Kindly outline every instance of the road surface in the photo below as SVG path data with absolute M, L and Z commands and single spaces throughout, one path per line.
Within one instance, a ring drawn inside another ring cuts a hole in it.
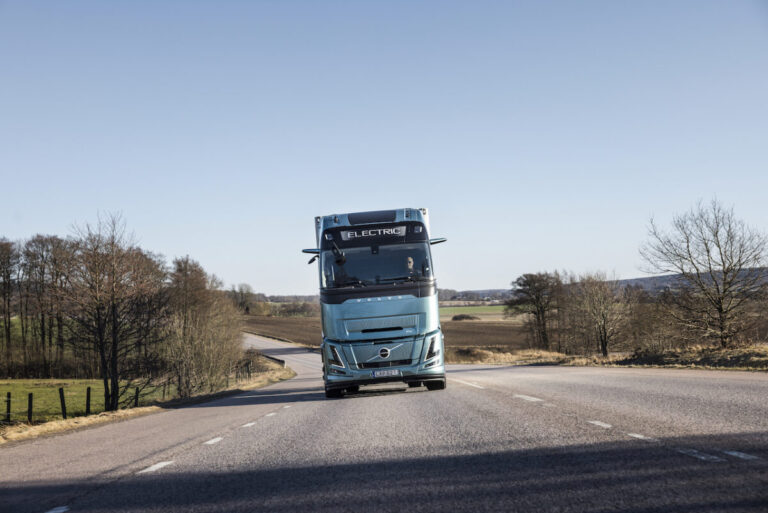
M 710 512 L 768 512 L 768 375 L 761 373 L 678 370 L 546 367 L 449 366 L 448 390 L 431 392 L 391 384 L 337 400 L 324 399 L 319 356 L 301 348 L 249 335 L 246 342 L 286 361 L 298 374 L 292 380 L 215 401 L 0 448 L 0 512 L 126 512 L 461 511 Z

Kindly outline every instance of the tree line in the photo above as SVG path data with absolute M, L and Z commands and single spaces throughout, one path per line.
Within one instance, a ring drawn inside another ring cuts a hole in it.
M 221 388 L 242 357 L 239 310 L 221 289 L 222 283 L 189 257 L 174 259 L 169 268 L 161 256 L 140 248 L 126 231 L 124 222 L 119 215 L 109 215 L 92 225 L 77 228 L 73 236 L 36 235 L 25 241 L 15 242 L 0 237 L 0 373 L 10 378 L 93 378 L 102 380 L 106 409 L 115 411 L 127 398 L 127 391 L 149 386 L 160 379 L 175 383 L 179 397 L 187 397 L 198 391 L 213 391 Z
M 589 354 L 596 351 L 606 357 L 611 348 L 660 351 L 694 344 L 712 344 L 723 349 L 739 344 L 765 340 L 768 333 L 768 323 L 763 314 L 768 304 L 768 271 L 765 266 L 768 255 L 768 238 L 735 216 L 734 212 L 714 200 L 707 204 L 700 203 L 686 213 L 675 216 L 669 229 L 662 229 L 652 218 L 649 228 L 649 238 L 640 251 L 648 272 L 669 275 L 669 284 L 659 291 L 648 291 L 639 286 L 626 285 L 602 272 L 576 274 L 556 271 L 522 274 L 512 284 L 512 298 L 507 302 L 506 313 L 510 315 L 524 312 L 531 346 L 559 352 Z

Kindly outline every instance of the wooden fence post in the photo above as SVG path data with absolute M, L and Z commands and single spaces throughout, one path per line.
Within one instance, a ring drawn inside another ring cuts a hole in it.
M 135 391 L 134 406 L 134 407 L 138 407 L 139 403 L 139 396 L 140 390 L 139 392 L 139 387 L 136 387 Z
M 64 392 L 63 388 L 59 388 L 59 392 L 60 402 L 62 414 L 63 419 L 67 420 L 66 406 L 65 401 Z
M 5 422 L 10 423 L 11 419 L 11 392 L 7 392 L 6 401 L 6 409 Z
M 64 390 L 63 388 L 59 388 L 59 402 L 61 402 L 61 416 L 65 419 L 63 420 L 67 420 L 67 404 L 64 400 Z
M 28 406 L 27 415 L 28 423 L 32 424 L 33 414 L 33 393 L 29 393 L 28 396 Z
M 91 387 L 87 387 L 86 392 L 86 403 L 85 414 L 86 416 L 90 415 L 91 397 Z

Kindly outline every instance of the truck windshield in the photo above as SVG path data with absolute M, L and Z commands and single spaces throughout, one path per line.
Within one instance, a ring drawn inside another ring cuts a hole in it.
M 432 279 L 432 273 L 428 243 L 423 242 L 413 243 L 351 247 L 343 249 L 345 259 L 339 259 L 334 254 L 332 250 L 322 251 L 322 288 L 358 287 L 410 282 Z M 337 262 L 344 260 L 343 264 Z

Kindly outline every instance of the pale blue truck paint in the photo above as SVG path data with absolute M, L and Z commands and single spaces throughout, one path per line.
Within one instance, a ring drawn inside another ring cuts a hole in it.
M 397 209 L 399 210 L 331 215 L 315 218 L 317 248 L 303 250 L 321 257 L 318 265 L 321 288 L 322 339 L 321 349 L 326 396 L 333 397 L 358 390 L 359 386 L 387 382 L 405 382 L 412 386 L 426 385 L 430 390 L 445 388 L 443 336 L 440 328 L 437 289 L 433 271 L 430 246 L 445 239 L 429 239 L 429 221 L 426 209 Z M 401 256 L 407 255 L 407 272 L 411 275 L 394 280 L 378 274 L 398 274 Z M 356 269 L 355 277 L 346 276 L 346 269 Z M 341 281 L 340 274 L 349 282 Z

